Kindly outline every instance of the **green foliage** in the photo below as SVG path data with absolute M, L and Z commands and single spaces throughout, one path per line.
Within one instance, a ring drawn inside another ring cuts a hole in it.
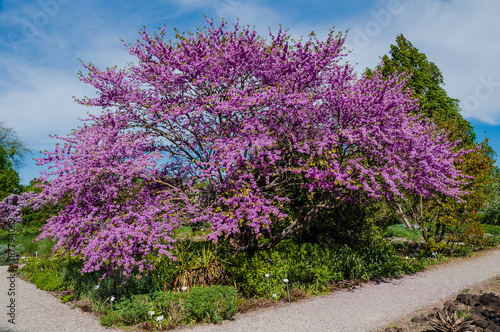
M 7 127 L 3 122 L 0 122 L 0 146 L 7 154 L 10 161 L 14 167 L 20 167 L 22 164 L 22 159 L 32 152 L 28 149 L 18 136 L 16 132 L 11 128 Z
M 17 194 L 21 192 L 21 188 L 19 174 L 15 170 L 12 163 L 11 158 L 11 153 L 4 148 L 4 147 L 0 145 L 0 200 L 12 194 Z
M 61 302 L 64 303 L 71 301 L 75 300 L 74 299 L 74 295 L 73 294 L 70 294 L 66 295 L 62 295 L 61 298 Z
M 53 254 L 52 249 L 55 243 L 49 239 L 43 239 L 39 241 L 35 241 L 36 238 L 40 233 L 37 228 L 26 227 L 22 227 L 19 231 L 16 232 L 15 241 L 16 249 L 18 245 L 20 249 L 19 251 L 21 255 L 26 256 L 36 256 L 36 252 L 38 252 L 38 256 L 48 257 Z
M 483 224 L 483 228 L 485 232 L 494 235 L 500 235 L 500 225 L 493 225 Z
M 110 311 L 100 316 L 100 323 L 102 326 L 109 327 L 113 325 L 119 325 L 122 323 L 122 319 L 119 311 Z
M 153 304 L 150 300 L 149 295 L 133 295 L 130 299 L 126 299 L 116 305 L 115 310 L 119 312 L 120 316 L 120 320 L 126 325 L 134 325 L 147 320 L 149 317 L 148 310 L 149 312 L 153 308 Z
M 47 222 L 45 221 L 58 212 L 59 208 L 58 206 L 46 205 L 37 210 L 30 208 L 23 209 L 22 224 L 28 227 L 32 227 L 38 229 L 39 229 Z
M 464 140 L 461 144 L 468 144 L 473 142 L 476 136 L 470 123 L 461 116 L 457 99 L 449 97 L 444 88 L 444 77 L 436 64 L 428 60 L 426 55 L 422 53 L 408 40 L 400 33 L 396 38 L 396 44 L 390 46 L 389 54 L 382 57 L 382 65 L 379 65 L 376 69 L 381 71 L 384 76 L 388 76 L 396 73 L 400 74 L 405 73 L 406 77 L 410 76 L 407 86 L 413 91 L 415 98 L 420 99 L 420 112 L 439 125 L 446 123 L 453 123 L 461 135 Z M 367 68 L 366 74 L 371 75 L 372 71 Z
M 356 246 L 368 244 L 376 235 L 377 214 L 383 214 L 382 207 L 375 205 L 356 205 L 346 203 L 332 209 L 323 211 L 318 214 L 303 231 L 291 237 L 297 242 L 307 242 L 312 243 L 325 244 L 331 247 L 346 244 L 350 246 Z
M 238 292 L 236 288 L 229 286 L 214 285 L 207 288 L 201 287 L 195 287 L 190 290 L 189 294 L 184 303 L 189 315 L 197 321 L 203 321 L 216 323 L 222 320 L 231 318 L 236 314 L 237 308 L 237 303 L 239 299 Z
M 470 245 L 482 245 L 484 235 L 480 226 L 480 220 L 476 215 L 492 197 L 489 183 L 493 180 L 492 174 L 499 174 L 493 164 L 494 152 L 488 144 L 487 139 L 479 144 L 475 143 L 475 136 L 471 124 L 461 116 L 457 99 L 449 97 L 444 89 L 444 78 L 438 67 L 408 41 L 401 33 L 396 38 L 396 45 L 391 45 L 389 54 L 382 57 L 382 63 L 376 68 L 386 76 L 396 73 L 400 74 L 404 73 L 408 80 L 407 86 L 420 101 L 420 107 L 419 112 L 449 134 L 448 139 L 453 142 L 461 140 L 457 148 L 475 150 L 463 156 L 455 165 L 463 174 L 471 177 L 468 184 L 461 186 L 461 190 L 469 193 L 461 197 L 465 202 L 458 203 L 454 198 L 436 195 L 428 199 L 406 193 L 406 199 L 398 203 L 395 210 L 401 218 L 408 224 L 417 224 L 421 227 L 423 236 L 429 251 L 447 252 L 452 251 L 457 242 L 464 242 Z M 488 206 L 482 219 L 495 223 L 500 215 L 500 203 L 496 204 L 494 199 Z M 366 75 L 371 76 L 374 72 L 367 68 Z
M 483 230 L 484 228 L 486 242 L 485 245 L 490 246 L 495 246 L 500 245 L 500 225 L 493 225 L 483 224 Z
M 490 200 L 487 204 L 482 212 L 482 222 L 486 224 L 495 225 L 500 225 L 500 173 L 498 169 L 499 168 L 495 168 L 491 176 L 492 180 L 489 187 L 489 196 Z
M 8 244 L 0 244 L 0 265 L 8 265 L 12 262 L 17 262 L 19 258 L 19 254 L 17 250 L 14 248 L 9 248 Z
M 155 286 L 152 276 L 147 276 L 140 278 L 131 278 L 125 279 L 119 271 L 114 274 L 107 275 L 103 280 L 98 280 L 102 277 L 102 272 L 98 271 L 82 274 L 81 270 L 84 262 L 78 257 L 67 257 L 63 264 L 61 264 L 61 276 L 67 288 L 72 291 L 77 298 L 86 297 L 101 301 L 109 298 L 114 295 L 117 300 L 127 298 L 129 298 L 134 295 L 145 294 L 159 290 Z M 99 287 L 96 289 L 97 284 Z
M 166 325 L 177 326 L 183 322 L 187 322 L 188 318 L 186 314 L 186 310 L 184 306 L 184 302 L 188 296 L 187 292 L 178 293 L 170 292 L 157 291 L 151 295 L 152 300 L 154 303 L 154 308 L 155 314 L 164 316 L 164 321 Z
M 52 249 L 55 243 L 49 239 L 43 239 L 39 241 L 35 241 L 36 237 L 40 234 L 38 227 L 31 227 L 21 224 L 17 224 L 14 229 L 14 241 L 13 245 L 16 252 L 21 256 L 36 256 L 36 252 L 38 252 L 38 256 L 48 257 L 53 254 Z M 6 245 L 9 239 L 10 233 L 8 230 L 0 230 L 0 243 Z
M 209 241 L 192 241 L 186 240 L 178 242 L 172 253 L 176 257 L 175 261 L 165 257 L 156 263 L 153 274 L 156 287 L 165 290 L 175 290 L 179 291 L 181 287 L 206 286 L 217 284 L 227 284 L 228 280 L 225 271 L 225 267 L 226 263 L 223 257 L 224 249 L 220 245 L 216 245 Z
M 30 151 L 19 138 L 16 132 L 11 128 L 6 127 L 4 123 L 0 121 L 0 200 L 1 200 L 11 194 L 17 194 L 21 192 L 23 188 L 19 182 L 20 180 L 19 175 L 15 169 L 22 165 L 22 160 Z
M 383 242 L 371 244 L 363 247 L 351 248 L 346 245 L 328 250 L 316 244 L 296 244 L 289 240 L 286 240 L 267 252 L 257 252 L 252 256 L 243 253 L 235 255 L 230 262 L 228 273 L 241 292 L 247 296 L 270 297 L 276 293 L 278 298 L 284 294 L 286 286 L 282 279 L 289 279 L 292 286 L 306 285 L 316 291 L 326 290 L 332 281 L 355 279 L 367 280 L 380 277 L 398 276 L 402 273 L 412 273 L 424 268 L 415 260 L 406 260 L 397 255 L 393 247 Z M 267 273 L 270 277 L 266 278 Z
M 39 288 L 46 291 L 55 291 L 63 289 L 63 284 L 62 280 L 60 276 L 57 272 L 49 271 L 41 271 L 33 274 L 29 280 L 30 282 L 34 284 Z
M 392 225 L 386 228 L 385 232 L 384 233 L 384 237 L 399 237 L 406 238 L 409 240 L 417 242 L 418 241 L 422 238 L 422 233 L 420 230 L 414 229 L 408 229 L 405 225 L 401 224 L 397 224 L 399 225 Z

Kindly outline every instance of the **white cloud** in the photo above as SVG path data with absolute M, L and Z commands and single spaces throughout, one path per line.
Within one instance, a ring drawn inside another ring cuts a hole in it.
M 48 68 L 27 66 L 12 59 L 10 61 L 2 59 L 0 63 L 10 69 L 9 81 L 1 81 L 0 103 L 2 112 L 2 118 L 8 126 L 14 128 L 23 139 L 35 150 L 45 148 L 47 143 L 50 139 L 47 135 L 52 134 L 65 135 L 79 124 L 78 118 L 86 116 L 87 108 L 79 105 L 73 101 L 72 96 L 83 96 L 84 91 L 92 96 L 92 90 L 80 83 L 76 75 L 70 75 L 66 72 Z
M 421 1 L 402 1 L 397 5 L 398 1 L 383 1 L 357 16 L 335 21 L 336 31 L 350 30 L 346 42 L 353 51 L 347 59 L 352 63 L 359 63 L 356 69 L 359 73 L 366 67 L 373 67 L 380 61 L 379 57 L 387 54 L 397 35 L 402 32 L 406 38 L 440 68 L 444 76 L 446 84 L 445 88 L 449 95 L 462 101 L 463 115 L 469 119 L 478 119 L 490 124 L 500 124 L 500 67 L 498 61 L 500 54 L 500 22 L 497 17 L 500 10 L 500 2 L 488 0 L 471 1 L 467 0 L 437 0 Z M 318 23 L 314 29 L 324 39 L 329 26 Z M 312 28 L 303 25 L 294 27 L 293 33 L 306 35 Z

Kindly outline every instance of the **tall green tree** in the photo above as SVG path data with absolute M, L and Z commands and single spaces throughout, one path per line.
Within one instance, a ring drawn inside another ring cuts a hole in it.
M 0 122 L 0 145 L 5 151 L 7 157 L 10 161 L 14 168 L 18 168 L 22 166 L 24 158 L 31 154 L 31 151 L 19 137 L 14 129 L 6 126 L 4 122 Z
M 409 77 L 407 87 L 411 89 L 414 97 L 420 99 L 420 112 L 425 116 L 435 122 L 440 128 L 449 127 L 451 122 L 451 125 L 462 134 L 463 145 L 467 145 L 473 142 L 476 137 L 471 124 L 460 115 L 459 100 L 449 96 L 444 88 L 444 78 L 442 73 L 434 62 L 428 60 L 426 55 L 413 46 L 411 42 L 405 38 L 403 34 L 399 34 L 396 38 L 396 44 L 391 45 L 389 54 L 382 57 L 382 63 L 378 65 L 376 69 L 380 71 L 386 77 L 396 72 L 400 74 L 404 73 L 406 78 Z M 370 69 L 367 69 L 366 72 L 370 77 L 374 72 Z
M 416 111 L 430 120 L 447 133 L 450 141 L 461 140 L 459 148 L 473 150 L 454 165 L 465 174 L 471 177 L 468 184 L 460 188 L 468 194 L 462 197 L 463 201 L 458 203 L 455 199 L 438 195 L 430 199 L 415 195 L 405 195 L 405 199 L 394 204 L 394 211 L 411 229 L 411 224 L 418 225 L 422 228 L 426 242 L 433 250 L 437 250 L 452 247 L 454 242 L 472 242 L 483 237 L 476 211 L 481 210 L 490 199 L 488 193 L 495 167 L 493 158 L 494 153 L 486 140 L 480 143 L 475 142 L 476 136 L 470 123 L 460 115 L 459 100 L 449 97 L 444 88 L 444 77 L 436 64 L 428 60 L 427 56 L 412 45 L 413 44 L 401 34 L 396 37 L 396 43 L 390 46 L 389 54 L 382 57 L 382 63 L 375 68 L 388 77 L 396 72 L 408 80 L 406 87 L 412 91 L 412 96 L 420 100 L 420 108 Z M 367 68 L 366 73 L 370 77 L 375 72 Z
M 0 200 L 1 200 L 11 194 L 16 194 L 22 192 L 22 187 L 20 184 L 20 178 L 16 168 L 19 168 L 22 164 L 24 157 L 28 155 L 30 151 L 21 140 L 13 129 L 5 126 L 4 122 L 0 122 Z

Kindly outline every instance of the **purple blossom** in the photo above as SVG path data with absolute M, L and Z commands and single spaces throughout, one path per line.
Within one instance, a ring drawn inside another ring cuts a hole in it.
M 34 201 L 31 195 L 6 197 L 0 204 L 0 216 L 4 225 L 8 217 L 20 222 L 20 208 L 24 203 L 60 202 L 64 204 L 62 211 L 48 220 L 40 237 L 56 239 L 56 248 L 84 258 L 83 272 L 120 269 L 129 276 L 136 267 L 142 273 L 152 269 L 154 260 L 163 255 L 175 259 L 170 252 L 175 242 L 173 231 L 181 225 L 209 224 L 207 238 L 216 241 L 226 236 L 237 250 L 270 248 L 289 234 L 298 231 L 321 210 L 356 197 L 395 200 L 411 193 L 429 197 L 438 193 L 460 199 L 459 185 L 466 180 L 454 166 L 454 161 L 466 152 L 453 152 L 454 147 L 434 125 L 412 114 L 419 105 L 404 88 L 405 81 L 397 77 L 384 78 L 380 73 L 358 78 L 349 65 L 340 64 L 344 37 L 336 38 L 332 32 L 325 41 L 312 39 L 292 45 L 281 29 L 266 42 L 254 32 L 236 24 L 231 31 L 225 22 L 218 28 L 209 21 L 209 27 L 196 35 L 180 37 L 177 44 L 166 43 L 164 30 L 153 36 L 141 30 L 141 41 L 127 46 L 131 55 L 137 57 L 139 63 L 124 70 L 110 68 L 102 70 L 91 64 L 83 64 L 89 74 L 81 74 L 80 79 L 96 88 L 99 96 L 77 100 L 80 104 L 103 109 L 101 115 L 90 115 L 79 128 L 66 137 L 54 136 L 62 143 L 37 161 L 50 168 L 42 174 L 41 182 L 51 179 Z M 301 206 L 296 214 L 290 214 L 294 194 L 305 191 L 313 203 Z M 283 232 L 272 235 L 270 225 L 277 221 L 289 224 Z

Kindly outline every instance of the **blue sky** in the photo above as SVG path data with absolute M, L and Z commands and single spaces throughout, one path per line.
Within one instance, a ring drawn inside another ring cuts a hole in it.
M 280 22 L 296 39 L 313 31 L 322 39 L 333 26 L 337 32 L 349 29 L 347 43 L 352 52 L 347 59 L 360 73 L 366 67 L 375 67 L 381 56 L 387 53 L 397 34 L 401 33 L 442 70 L 445 78 L 448 95 L 461 100 L 462 115 L 473 124 L 480 141 L 487 135 L 494 150 L 500 152 L 500 48 L 500 0 L 400 0 L 382 1 L 356 0 L 346 1 L 324 0 L 319 1 L 209 0 L 153 0 L 145 2 L 105 0 L 42 0 L 36 1 L 0 0 L 0 121 L 13 128 L 34 152 L 33 157 L 39 156 L 38 151 L 52 150 L 56 142 L 49 134 L 65 135 L 79 125 L 78 118 L 85 117 L 87 112 L 99 112 L 73 103 L 72 96 L 94 95 L 94 90 L 77 80 L 77 72 L 83 68 L 77 58 L 103 67 L 116 65 L 122 67 L 132 60 L 119 38 L 132 43 L 138 38 L 138 30 L 145 25 L 150 32 L 165 23 L 172 39 L 174 26 L 181 31 L 193 30 L 205 24 L 204 14 L 218 22 L 222 17 L 233 23 L 237 16 L 242 24 L 254 26 L 260 35 L 267 36 L 268 26 L 276 30 Z M 24 185 L 37 176 L 40 169 L 33 160 L 28 159 L 25 166 L 19 170 Z

